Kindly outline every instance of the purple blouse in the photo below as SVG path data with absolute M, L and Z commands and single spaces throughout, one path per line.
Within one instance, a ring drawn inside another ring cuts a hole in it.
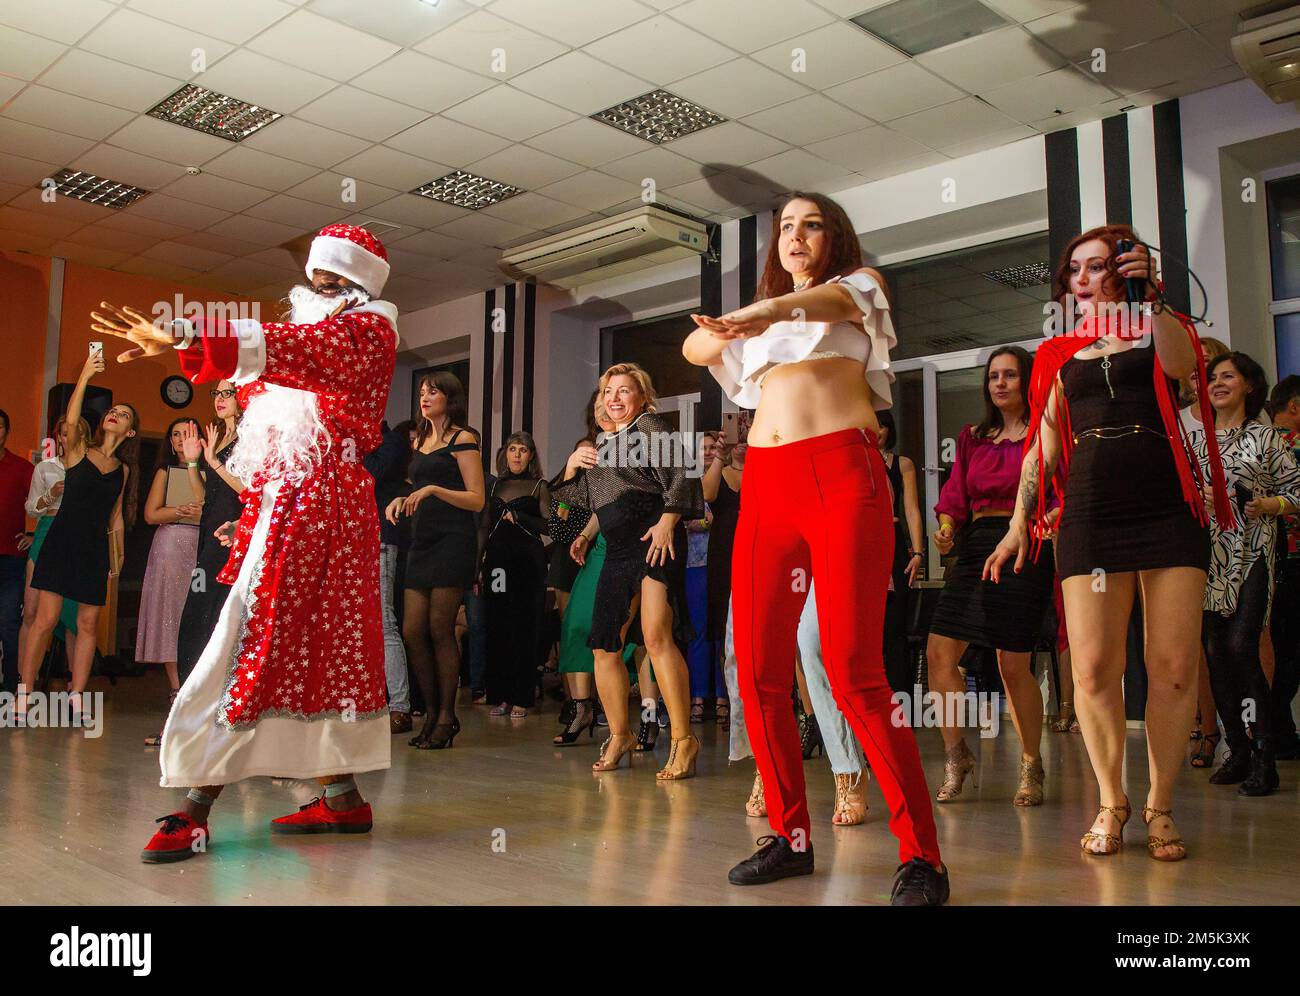
M 1022 463 L 1023 440 L 1002 440 L 997 442 L 973 437 L 972 426 L 966 425 L 958 436 L 956 458 L 950 475 L 943 487 L 935 511 L 950 516 L 957 527 L 963 525 L 974 513 L 985 510 L 1014 511 Z

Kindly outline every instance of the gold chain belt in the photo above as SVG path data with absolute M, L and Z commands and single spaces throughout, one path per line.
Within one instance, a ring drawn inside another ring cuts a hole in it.
M 1166 433 L 1162 430 L 1138 424 L 1128 426 L 1112 427 L 1099 427 L 1083 431 L 1074 436 L 1074 441 L 1076 445 L 1084 438 L 1092 437 L 1100 439 L 1113 439 L 1142 432 L 1146 432 L 1167 439 Z

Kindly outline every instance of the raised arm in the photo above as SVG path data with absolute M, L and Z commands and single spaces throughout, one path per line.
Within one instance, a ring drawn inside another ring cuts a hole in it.
M 106 368 L 102 350 L 89 353 L 73 390 L 65 415 L 65 421 L 68 427 L 64 459 L 65 467 L 69 468 L 79 462 L 89 445 L 89 440 L 83 438 L 78 430 L 81 418 L 86 389 L 91 379 Z

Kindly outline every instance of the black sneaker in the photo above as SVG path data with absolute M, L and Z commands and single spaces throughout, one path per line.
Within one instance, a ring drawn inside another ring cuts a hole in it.
M 946 869 L 941 873 L 924 859 L 917 857 L 905 864 L 899 866 L 891 893 L 890 906 L 940 906 L 946 903 L 950 895 L 948 874 Z
M 756 840 L 759 848 L 754 854 L 731 869 L 728 875 L 729 883 L 737 885 L 752 885 L 763 884 L 789 877 L 812 874 L 814 870 L 814 856 L 810 843 L 803 852 L 796 852 L 785 838 L 773 835 L 765 835 Z
M 1250 754 L 1248 750 L 1230 752 L 1218 769 L 1209 778 L 1210 784 L 1223 785 L 1240 784 L 1248 778 L 1251 772 L 1251 765 Z

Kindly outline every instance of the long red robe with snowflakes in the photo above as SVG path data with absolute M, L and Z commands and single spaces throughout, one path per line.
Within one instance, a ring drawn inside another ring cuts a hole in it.
M 178 351 L 185 374 L 195 384 L 224 378 L 246 383 L 251 379 L 314 393 L 325 434 L 319 457 L 303 479 L 257 475 L 242 495 L 243 512 L 221 582 L 234 586 L 211 639 L 170 713 L 161 758 L 164 786 L 219 784 L 262 774 L 303 778 L 388 767 L 390 757 L 378 567 L 379 533 L 373 482 L 361 459 L 380 443 L 380 426 L 393 373 L 396 347 L 396 309 L 384 302 L 371 302 L 312 325 L 239 321 L 204 326 L 189 348 Z

